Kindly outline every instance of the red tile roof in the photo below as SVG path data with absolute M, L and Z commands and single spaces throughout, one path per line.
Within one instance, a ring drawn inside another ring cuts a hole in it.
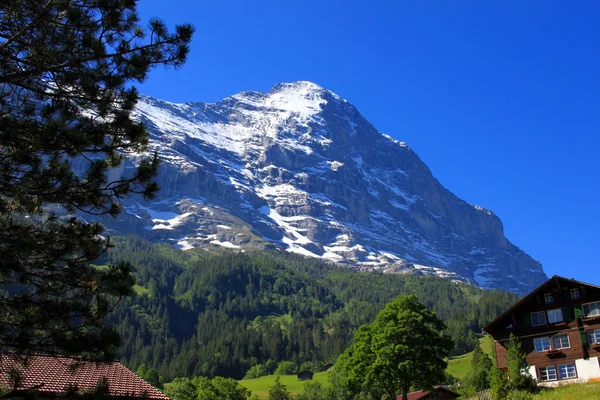
M 107 362 L 99 362 L 81 359 L 58 356 L 34 355 L 24 358 L 15 356 L 14 354 L 0 353 L 0 385 L 14 386 L 9 374 L 13 369 L 20 373 L 21 381 L 17 389 L 26 390 L 37 388 L 38 392 L 51 393 L 65 393 L 69 387 L 75 386 L 80 390 L 94 390 L 98 384 L 104 381 L 108 384 L 108 395 L 116 397 L 141 398 L 168 400 L 169 398 L 146 382 L 117 361 Z

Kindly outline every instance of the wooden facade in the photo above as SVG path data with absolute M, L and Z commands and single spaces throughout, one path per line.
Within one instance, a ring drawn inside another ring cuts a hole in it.
M 600 378 L 600 287 L 570 279 L 554 276 L 508 309 L 485 327 L 484 331 L 494 337 L 494 351 L 498 367 L 505 370 L 507 366 L 506 347 L 511 333 L 519 338 L 523 349 L 527 355 L 527 363 L 530 367 L 530 374 L 543 383 L 574 380 L 594 380 Z

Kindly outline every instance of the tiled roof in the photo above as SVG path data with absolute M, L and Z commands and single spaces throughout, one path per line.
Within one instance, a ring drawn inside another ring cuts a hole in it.
M 51 393 L 64 393 L 71 387 L 75 386 L 80 390 L 93 391 L 98 385 L 104 381 L 108 384 L 108 395 L 116 397 L 155 399 L 170 399 L 117 361 L 107 362 L 99 362 L 81 359 L 58 356 L 34 355 L 24 358 L 8 353 L 0 353 L 0 385 L 14 386 L 9 374 L 13 370 L 18 371 L 22 380 L 17 389 L 24 390 L 37 388 L 38 392 Z
M 419 391 L 415 392 L 412 392 L 408 394 L 408 400 L 418 400 L 430 394 L 432 392 L 430 391 Z

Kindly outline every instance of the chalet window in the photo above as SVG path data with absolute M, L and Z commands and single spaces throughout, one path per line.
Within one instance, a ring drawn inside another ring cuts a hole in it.
M 542 312 L 537 312 L 531 313 L 531 322 L 532 326 L 537 326 L 544 325 L 547 323 L 545 311 L 540 311 Z
M 562 335 L 557 335 L 553 336 L 553 347 L 558 350 L 563 349 L 570 348 L 570 344 L 569 337 L 566 333 Z
M 589 331 L 588 334 L 588 340 L 589 344 L 600 344 L 600 329 L 595 329 L 597 330 Z
M 548 310 L 548 320 L 550 323 L 554 323 L 563 322 L 563 316 L 562 309 L 554 309 L 552 310 Z
M 556 370 L 555 366 L 550 366 L 546 367 L 540 368 L 540 372 L 541 380 L 544 381 L 552 381 L 557 380 L 557 377 Z
M 570 289 L 571 299 L 579 299 L 580 297 L 580 293 L 578 288 L 572 288 L 574 289 Z
M 600 302 L 595 302 L 593 303 L 583 304 L 583 307 L 584 317 L 600 316 Z
M 544 337 L 540 338 L 535 338 L 534 341 L 534 345 L 536 352 L 542 352 L 546 351 L 551 350 L 550 338 L 548 337 Z
M 548 304 L 552 304 L 553 302 L 553 295 L 551 293 L 548 293 L 544 294 L 545 303 Z
M 558 366 L 559 374 L 559 378 L 561 379 L 565 379 L 574 378 L 577 376 L 576 373 L 575 365 L 572 363 L 568 364 L 560 365 Z

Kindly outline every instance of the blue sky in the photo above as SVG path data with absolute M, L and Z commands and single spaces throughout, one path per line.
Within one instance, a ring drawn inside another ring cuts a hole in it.
M 444 186 L 468 202 L 489 208 L 503 220 L 506 237 L 542 263 L 548 276 L 555 274 L 600 284 L 597 273 L 600 232 L 600 156 L 600 34 L 598 1 L 476 1 L 444 2 L 408 1 L 244 1 L 140 0 L 141 17 L 159 16 L 169 24 L 192 22 L 197 29 L 188 63 L 180 70 L 155 70 L 140 89 L 143 93 L 177 102 L 192 101 L 213 102 L 244 90 L 268 91 L 277 82 L 309 80 L 333 91 L 350 101 L 379 130 L 408 143 L 420 156 Z

